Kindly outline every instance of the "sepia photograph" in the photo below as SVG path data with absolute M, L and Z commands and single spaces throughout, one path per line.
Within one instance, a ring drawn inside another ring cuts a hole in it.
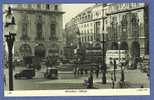
M 121 93 L 125 95 L 150 95 L 150 69 L 149 62 L 150 64 L 149 55 L 149 11 L 148 4 L 144 3 L 80 3 L 62 4 L 57 3 L 49 4 L 45 3 L 39 4 L 3 4 L 3 38 L 4 58 L 3 62 L 4 78 L 4 95 L 16 95 L 14 94 L 9 94 L 17 92 L 20 94 L 25 95 L 26 91 L 34 91 L 44 93 L 52 93 L 49 95 L 56 95 L 62 93 L 68 95 L 105 95 L 107 90 L 107 95 L 119 95 Z M 134 94 L 138 92 L 145 92 L 143 93 Z M 121 91 L 116 94 L 115 91 Z

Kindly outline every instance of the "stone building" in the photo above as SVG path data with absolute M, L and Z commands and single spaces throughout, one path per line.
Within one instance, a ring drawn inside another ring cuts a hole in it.
M 109 3 L 107 4 L 97 4 L 84 10 L 80 13 L 72 20 L 66 24 L 66 28 L 71 30 L 72 26 L 73 25 L 69 25 L 70 23 L 76 25 L 79 31 L 80 42 L 83 44 L 87 44 L 91 42 L 95 45 L 98 41 L 101 44 L 105 39 L 105 45 L 107 50 L 128 50 L 130 58 L 136 58 L 141 57 L 145 55 L 149 55 L 149 42 L 148 21 L 148 6 L 143 3 L 125 3 L 117 4 L 113 3 Z
M 68 31 L 69 29 L 69 32 L 75 34 L 73 33 L 78 33 L 80 38 L 81 43 L 84 44 L 88 44 L 90 42 L 95 42 L 96 40 L 100 40 L 101 38 L 99 37 L 102 37 L 102 33 L 106 32 L 105 31 L 104 29 L 103 31 L 103 23 L 102 25 L 104 18 L 104 14 L 103 16 L 104 12 L 103 14 L 104 7 L 107 5 L 98 4 L 96 5 L 95 5 L 84 10 L 80 13 L 78 15 L 65 25 L 66 28 L 64 28 Z M 74 30 L 75 30 L 77 31 L 74 32 Z M 74 29 L 75 28 L 77 29 Z M 72 30 L 73 29 L 73 32 Z
M 24 55 L 25 56 L 38 56 L 43 58 L 51 54 L 58 54 L 56 55 L 62 54 L 63 50 L 62 31 L 63 20 L 62 19 L 63 13 L 62 8 L 60 4 L 13 4 L 12 7 L 16 22 L 17 26 L 17 32 L 16 39 L 14 47 L 15 48 L 14 53 L 14 54 L 22 59 Z
M 116 4 L 112 3 L 114 4 L 108 4 L 107 18 L 108 22 L 107 24 L 108 36 L 108 49 L 113 49 L 128 50 L 129 52 L 129 56 L 133 58 L 144 56 L 149 54 L 149 44 L 148 21 L 148 15 L 147 6 L 143 3 L 132 3 L 120 4 Z

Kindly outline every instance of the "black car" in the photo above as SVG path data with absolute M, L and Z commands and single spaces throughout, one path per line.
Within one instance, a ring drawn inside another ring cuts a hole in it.
M 53 79 L 58 79 L 58 72 L 57 68 L 51 68 L 49 67 L 44 74 L 44 78 Z
M 16 78 L 14 79 L 19 79 L 23 78 L 32 79 L 35 75 L 35 70 L 33 69 L 27 69 L 23 70 L 21 72 L 17 73 L 16 73 L 14 77 Z

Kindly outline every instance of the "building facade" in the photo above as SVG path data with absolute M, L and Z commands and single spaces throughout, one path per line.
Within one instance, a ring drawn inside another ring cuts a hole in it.
M 108 31 L 108 39 L 109 43 L 108 48 L 113 49 L 115 49 L 128 50 L 129 52 L 130 57 L 134 57 L 132 58 L 139 57 L 150 54 L 149 53 L 149 43 L 148 23 L 148 13 L 147 9 L 148 9 L 144 3 L 128 3 L 124 4 L 109 4 L 108 7 L 107 20 L 109 21 L 107 25 Z
M 70 29 L 70 33 L 71 32 L 72 24 L 71 26 L 72 22 L 78 29 L 76 29 L 79 34 L 79 39 L 81 43 L 81 44 L 85 44 L 92 43 L 95 45 L 98 41 L 101 44 L 104 40 L 105 42 L 105 46 L 107 50 L 128 50 L 129 52 L 129 57 L 134 58 L 141 57 L 145 55 L 149 55 L 149 42 L 148 21 L 148 6 L 143 3 L 123 3 L 119 4 L 110 3 L 106 4 L 97 4 L 84 10 L 69 22 L 66 25 L 66 30 Z
M 63 50 L 62 31 L 62 27 L 63 23 L 62 16 L 64 12 L 63 13 L 62 8 L 60 4 L 13 4 L 12 7 L 13 13 L 15 16 L 15 18 L 17 26 L 17 32 L 16 39 L 14 47 L 14 56 L 16 56 L 22 58 L 25 56 L 32 56 L 45 57 L 51 54 L 61 54 Z

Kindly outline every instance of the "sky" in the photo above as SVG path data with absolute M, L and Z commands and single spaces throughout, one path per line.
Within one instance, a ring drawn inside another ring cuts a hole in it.
M 90 3 L 85 3 L 87 4 L 63 4 L 62 6 L 63 10 L 65 13 L 63 16 L 63 28 L 64 28 L 66 23 L 69 21 L 79 13 L 85 9 L 96 4 L 92 3 L 94 4 Z

